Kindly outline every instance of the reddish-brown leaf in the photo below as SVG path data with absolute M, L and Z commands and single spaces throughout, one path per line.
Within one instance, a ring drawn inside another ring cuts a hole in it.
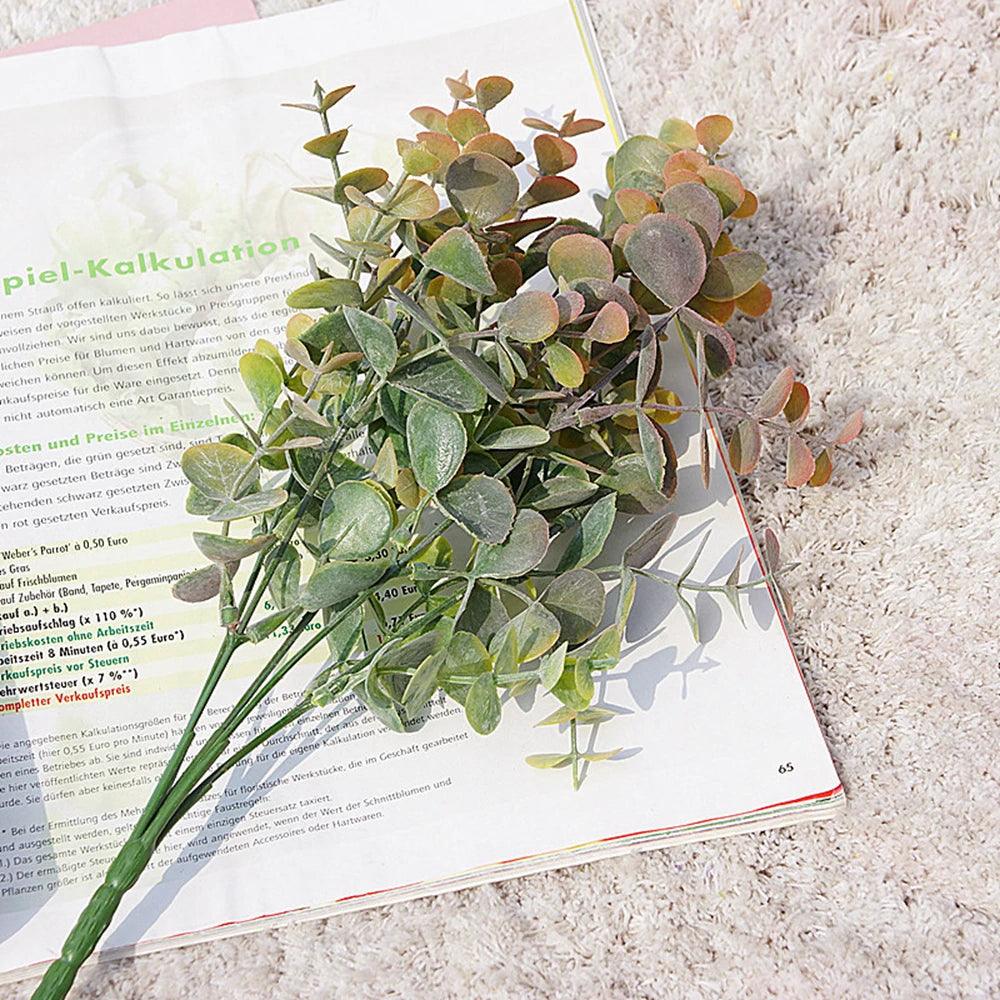
M 860 434 L 863 427 L 863 409 L 858 409 L 849 416 L 835 440 L 836 444 L 841 445 L 846 444 L 853 440 Z
M 810 406 L 810 396 L 808 388 L 804 383 L 795 381 L 784 408 L 784 416 L 792 427 L 797 430 L 803 425 L 808 414 Z
M 816 471 L 816 462 L 810 450 L 803 440 L 796 434 L 791 434 L 788 439 L 786 463 L 786 482 L 789 487 L 797 488 L 807 483 Z
M 793 369 L 789 366 L 780 371 L 759 401 L 753 412 L 756 417 L 764 419 L 771 419 L 781 413 L 788 400 L 795 382 Z

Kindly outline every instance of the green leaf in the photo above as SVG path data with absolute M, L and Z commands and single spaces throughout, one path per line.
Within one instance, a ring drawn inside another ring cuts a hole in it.
M 672 534 L 679 518 L 676 513 L 670 512 L 650 525 L 633 541 L 625 548 L 622 560 L 623 566 L 640 568 L 646 565 L 662 550 L 663 546 Z
M 600 762 L 609 760 L 613 758 L 623 750 L 619 747 L 614 749 L 605 751 L 596 751 L 586 752 L 581 754 L 581 759 L 591 762 Z
M 439 199 L 433 188 L 426 183 L 414 178 L 408 178 L 403 184 L 397 194 L 385 208 L 391 217 L 418 221 L 432 218 L 440 209 Z
M 389 560 L 380 560 L 356 562 L 333 560 L 316 569 L 299 594 L 299 602 L 305 610 L 318 610 L 334 606 L 357 596 L 363 591 L 377 584 L 389 568 Z
M 574 233 L 556 239 L 549 248 L 547 258 L 549 270 L 557 281 L 562 278 L 569 282 L 586 279 L 598 279 L 610 281 L 614 278 L 614 265 L 611 252 L 603 242 L 596 237 L 583 233 Z
M 467 445 L 467 435 L 462 421 L 456 413 L 437 404 L 419 399 L 409 412 L 406 424 L 407 446 L 413 471 L 420 486 L 433 495 L 450 482 L 457 472 L 465 456 Z
M 464 287 L 483 295 L 490 296 L 495 294 L 497 289 L 482 253 L 472 236 L 464 229 L 454 228 L 448 230 L 433 243 L 424 254 L 423 260 L 427 267 L 454 280 Z
M 548 345 L 545 350 L 545 363 L 554 380 L 559 384 L 567 388 L 577 388 L 582 384 L 585 374 L 582 362 L 577 354 L 570 348 L 559 340 Z
M 378 481 L 390 489 L 394 487 L 397 479 L 399 466 L 394 444 L 391 437 L 387 436 L 379 450 L 372 468 L 372 473 Z
M 705 248 L 693 225 L 677 216 L 657 213 L 645 217 L 639 222 L 625 244 L 624 251 L 627 263 L 635 276 L 662 302 L 672 306 L 682 306 L 697 294 L 705 277 L 707 260 Z
M 737 298 L 753 288 L 766 272 L 766 262 L 759 254 L 749 251 L 735 251 L 712 259 L 708 265 L 700 291 L 702 296 L 712 301 L 729 301 Z
M 259 469 L 255 467 L 252 456 L 242 449 L 232 445 L 219 442 L 213 442 L 188 447 L 181 458 L 181 469 L 185 476 L 203 496 L 219 501 L 229 499 L 237 483 L 242 480 L 243 486 L 241 493 L 248 492 L 259 481 Z
M 565 640 L 541 659 L 538 666 L 539 683 L 544 691 L 551 692 L 563 675 L 568 644 Z
M 642 171 L 660 175 L 667 160 L 671 154 L 671 149 L 662 141 L 651 136 L 640 135 L 629 138 L 621 145 L 614 156 L 614 176 L 617 181 L 623 180 L 636 171 Z
M 365 703 L 380 722 L 392 731 L 399 733 L 406 731 L 394 702 L 382 685 L 380 678 L 376 670 L 369 669 L 363 687 L 355 689 L 356 696 Z
M 438 505 L 473 536 L 486 543 L 495 544 L 503 542 L 510 533 L 515 514 L 514 500 L 506 486 L 498 480 L 486 475 L 472 475 L 456 477 L 437 497 Z
M 501 716 L 501 705 L 492 673 L 485 673 L 478 677 L 469 688 L 465 703 L 465 715 L 472 728 L 481 735 L 487 735 L 495 730 L 499 724 Z
M 287 298 L 286 303 L 293 309 L 316 309 L 320 308 L 331 309 L 343 305 L 360 306 L 363 301 L 363 295 L 357 282 L 349 279 L 328 277 L 311 282 L 293 291 Z
M 503 335 L 525 343 L 535 343 L 543 341 L 555 333 L 559 326 L 559 308 L 557 302 L 549 293 L 536 290 L 530 290 L 521 292 L 503 304 L 498 319 L 498 326 Z
M 695 128 L 685 121 L 677 118 L 667 118 L 659 130 L 659 138 L 673 153 L 682 149 L 697 149 L 699 144 Z
M 700 642 L 699 629 L 699 624 L 696 612 L 694 608 L 686 598 L 678 590 L 676 596 L 679 604 L 683 611 L 695 642 Z
M 509 399 L 505 386 L 498 375 L 484 359 L 469 349 L 450 341 L 446 345 L 448 352 L 455 361 L 482 386 L 489 396 L 501 403 L 507 403 Z
M 563 704 L 572 709 L 580 711 L 588 707 L 590 699 L 580 692 L 577 686 L 577 673 L 574 665 L 564 669 L 556 684 L 552 687 L 551 691 Z
M 542 596 L 541 601 L 559 620 L 561 637 L 574 646 L 584 641 L 598 629 L 604 614 L 605 604 L 605 589 L 600 579 L 593 571 L 583 568 L 577 568 L 554 578 Z
M 222 564 L 237 562 L 267 548 L 277 540 L 275 534 L 264 534 L 247 538 L 237 538 L 230 536 L 199 532 L 193 532 L 193 538 L 197 547 L 212 562 Z
M 384 169 L 376 167 L 362 167 L 342 174 L 334 189 L 334 200 L 341 205 L 349 205 L 350 201 L 343 192 L 347 186 L 353 187 L 365 194 L 376 191 L 388 182 L 388 174 Z
M 264 413 L 268 412 L 280 396 L 283 385 L 282 373 L 274 363 L 262 354 L 253 351 L 242 356 L 239 362 L 239 371 L 242 379 L 259 410 Z
M 560 624 L 554 614 L 538 602 L 534 602 L 513 618 L 505 628 L 514 631 L 517 636 L 518 654 L 522 663 L 529 662 L 544 654 L 554 646 L 560 637 Z M 495 651 L 499 649 L 506 637 L 505 632 L 499 632 L 491 643 L 491 650 Z
M 651 481 L 657 490 L 662 490 L 666 460 L 663 442 L 652 421 L 642 409 L 637 408 L 635 416 L 637 421 L 641 448 L 647 472 Z
M 338 156 L 348 135 L 348 129 L 344 128 L 325 135 L 315 138 L 305 143 L 303 148 L 307 151 L 321 157 L 333 160 Z
M 539 769 L 545 769 L 560 768 L 569 764 L 572 760 L 572 754 L 551 754 L 536 754 L 530 755 L 525 758 L 525 762 L 530 766 Z
M 598 490 L 598 486 L 590 481 L 567 475 L 557 475 L 534 486 L 522 499 L 522 503 L 537 510 L 551 510 L 578 505 L 587 499 Z
M 485 643 L 490 642 L 495 634 L 510 620 L 505 606 L 493 590 L 477 585 L 474 589 L 464 612 L 458 622 L 460 628 L 476 635 Z
M 396 525 L 396 510 L 383 488 L 371 480 L 344 482 L 335 487 L 323 503 L 317 540 L 322 551 L 333 554 L 341 560 L 361 559 L 374 554 L 384 547 Z
M 536 727 L 552 725 L 562 725 L 567 723 L 576 719 L 578 715 L 577 711 L 566 706 L 562 706 L 540 721 L 536 723 Z
M 476 678 L 491 671 L 493 664 L 491 656 L 478 636 L 465 631 L 457 631 L 447 646 L 447 654 L 439 675 L 440 684 L 447 694 L 461 704 L 465 704 L 470 685 Z
M 656 489 L 647 472 L 644 458 L 636 453 L 614 458 L 609 471 L 600 477 L 598 484 L 611 488 L 620 495 L 618 506 L 619 511 L 629 513 L 663 513 L 668 503 L 668 498 L 660 491 Z
M 288 499 L 288 494 L 283 488 L 252 493 L 238 500 L 226 500 L 214 507 L 208 519 L 213 522 L 222 522 L 236 520 L 252 516 L 256 516 L 281 507 Z
M 572 568 L 586 566 L 596 558 L 602 551 L 613 526 L 616 512 L 616 497 L 614 493 L 610 493 L 594 503 L 584 516 L 577 531 L 566 549 L 558 566 L 558 571 L 563 572 Z
M 220 593 L 222 574 L 221 566 L 211 565 L 202 568 L 186 575 L 177 580 L 172 586 L 172 594 L 176 599 L 189 603 L 198 603 L 212 599 Z
M 419 666 L 408 682 L 402 696 L 402 703 L 404 711 L 408 719 L 414 719 L 430 700 L 437 689 L 439 676 L 444 659 L 443 652 L 438 652 L 427 657 Z
M 498 158 L 488 153 L 480 152 L 470 152 L 458 156 L 449 164 L 445 177 L 445 187 L 449 200 L 462 219 L 481 229 L 505 215 L 515 206 L 519 192 L 519 182 L 513 170 Z
M 272 613 L 253 623 L 246 631 L 246 635 L 250 642 L 255 643 L 262 641 L 270 635 L 300 609 L 293 606 Z
M 398 348 L 395 337 L 390 327 L 378 318 L 355 308 L 345 307 L 344 314 L 351 329 L 362 351 L 376 373 L 384 379 L 393 371 L 398 359 Z
M 392 383 L 405 392 L 431 400 L 460 413 L 475 413 L 483 409 L 486 403 L 486 392 L 481 383 L 450 357 L 436 353 L 411 362 L 395 372 Z
M 282 551 L 269 581 L 268 586 L 274 606 L 280 609 L 296 605 L 298 598 L 301 569 L 301 558 L 293 545 L 288 545 Z M 264 569 L 270 570 L 280 550 L 274 550 L 268 555 Z
M 488 435 L 478 443 L 485 450 L 525 450 L 546 444 L 550 439 L 550 433 L 544 428 L 529 424 L 515 425 L 501 429 Z
M 472 571 L 476 576 L 497 579 L 507 579 L 526 575 L 540 563 L 546 554 L 549 543 L 548 523 L 543 516 L 532 510 L 523 510 L 518 511 L 506 541 L 496 544 L 481 546 L 474 562 Z

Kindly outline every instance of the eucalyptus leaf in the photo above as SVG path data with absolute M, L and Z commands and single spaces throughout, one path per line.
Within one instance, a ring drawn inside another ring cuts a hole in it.
M 525 450 L 543 445 L 550 441 L 550 433 L 544 428 L 529 424 L 509 426 L 488 435 L 479 442 L 480 447 L 489 450 Z
M 488 475 L 459 476 L 437 495 L 437 504 L 472 535 L 484 543 L 495 544 L 503 542 L 509 535 L 514 521 L 515 507 L 513 498 L 504 484 Z
M 605 590 L 600 578 L 591 569 L 577 568 L 554 578 L 542 596 L 542 602 L 548 610 L 552 611 L 560 625 L 560 637 L 575 646 L 590 637 L 598 628 L 604 615 L 605 603 Z
M 467 437 L 464 425 L 456 413 L 437 404 L 424 400 L 418 400 L 409 413 L 406 424 L 407 446 L 414 474 L 420 486 L 429 493 L 435 494 L 455 476 L 465 456 L 467 445 Z
M 317 610 L 334 606 L 352 598 L 379 582 L 391 566 L 387 559 L 367 561 L 332 560 L 316 569 L 299 594 L 299 602 L 305 610 Z
M 280 507 L 288 501 L 288 493 L 283 489 L 271 489 L 249 494 L 239 500 L 226 500 L 214 507 L 208 519 L 214 522 L 225 522 L 263 514 Z
M 517 514 L 509 534 L 503 543 L 481 546 L 477 554 L 472 571 L 476 576 L 497 579 L 507 579 L 526 575 L 540 563 L 548 550 L 549 540 L 548 523 L 542 515 L 532 510 L 522 509 Z
M 363 298 L 358 282 L 349 279 L 328 277 L 314 281 L 295 290 L 286 299 L 288 306 L 295 309 L 331 309 L 343 305 L 358 306 L 362 304 Z
M 259 481 L 259 471 L 254 465 L 252 456 L 242 449 L 219 441 L 191 446 L 184 452 L 181 461 L 182 471 L 186 477 L 203 496 L 221 501 L 230 499 L 238 483 L 244 483 L 241 493 L 249 492 Z
M 625 244 L 624 254 L 632 273 L 662 302 L 675 307 L 684 305 L 698 293 L 706 274 L 707 259 L 705 248 L 697 231 L 691 224 L 678 216 L 662 213 L 645 216 L 637 225 Z
M 501 719 L 501 706 L 494 678 L 490 672 L 480 676 L 472 683 L 466 696 L 465 707 L 466 718 L 472 728 L 481 735 L 488 735 L 496 729 Z
M 172 584 L 172 594 L 176 599 L 189 603 L 198 603 L 212 599 L 219 594 L 222 577 L 221 567 L 214 565 L 210 565 L 183 576 Z
M 557 568 L 561 572 L 578 567 L 586 566 L 599 556 L 613 527 L 616 513 L 616 497 L 614 493 L 610 493 L 594 503 L 584 516 L 577 530 L 564 553 Z
M 662 550 L 663 546 L 672 534 L 676 526 L 678 519 L 677 513 L 670 512 L 649 526 L 633 541 L 625 548 L 622 560 L 623 566 L 640 568 L 645 566 Z
M 477 293 L 488 296 L 496 293 L 497 287 L 487 267 L 486 261 L 472 236 L 464 229 L 449 229 L 428 248 L 423 257 L 425 265 L 433 270 L 450 278 Z
M 450 357 L 437 353 L 415 360 L 397 370 L 393 375 L 392 384 L 405 392 L 431 400 L 460 413 L 475 413 L 482 409 L 486 402 L 486 392 L 481 383 Z
M 395 337 L 389 326 L 376 317 L 357 309 L 348 307 L 344 309 L 344 315 L 362 351 L 374 370 L 384 378 L 392 372 L 396 365 L 398 357 L 398 348 Z
M 202 532 L 194 532 L 193 536 L 195 543 L 204 556 L 214 563 L 225 564 L 239 561 L 266 549 L 276 541 L 276 536 L 272 534 L 264 534 L 246 538 L 239 538 Z
M 239 369 L 241 377 L 259 410 L 264 413 L 268 412 L 280 396 L 283 385 L 282 372 L 275 363 L 261 353 L 251 352 L 242 356 L 239 362 Z
M 320 549 L 342 560 L 361 559 L 375 554 L 385 546 L 396 523 L 395 507 L 382 487 L 370 480 L 342 482 L 334 488 L 323 503 L 318 538 Z
M 445 187 L 449 200 L 462 219 L 480 229 L 498 220 L 513 208 L 519 193 L 519 183 L 516 176 L 509 166 L 493 155 L 481 152 L 459 154 L 449 165 L 445 177 Z

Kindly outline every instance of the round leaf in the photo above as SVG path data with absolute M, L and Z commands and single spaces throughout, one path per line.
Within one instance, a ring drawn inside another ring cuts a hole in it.
M 671 154 L 670 148 L 663 142 L 651 136 L 640 135 L 629 138 L 621 145 L 614 156 L 614 178 L 619 182 L 638 170 L 659 175 Z
M 476 103 L 480 111 L 485 112 L 490 110 L 502 101 L 512 92 L 513 84 L 510 80 L 502 76 L 495 75 L 484 77 L 477 81 L 475 88 Z
M 733 129 L 733 123 L 729 118 L 723 115 L 710 115 L 701 119 L 695 127 L 697 138 L 701 144 L 710 154 L 714 154 L 732 133 Z
M 439 354 L 431 354 L 408 364 L 394 373 L 393 384 L 406 393 L 432 400 L 458 412 L 473 413 L 482 409 L 486 402 L 487 395 L 481 381 L 450 357 Z
M 659 213 L 645 217 L 639 222 L 624 248 L 626 260 L 634 275 L 661 301 L 671 306 L 682 306 L 698 293 L 706 272 L 706 251 L 698 231 L 689 223 L 677 216 Z
M 816 471 L 816 462 L 810 450 L 803 440 L 797 434 L 793 434 L 788 437 L 786 464 L 786 482 L 789 487 L 799 487 L 807 483 Z
M 515 514 L 515 506 L 512 496 L 504 484 L 490 476 L 478 474 L 458 477 L 437 495 L 437 502 L 441 508 L 472 535 L 481 541 L 491 544 L 502 543 L 510 533 Z
M 340 559 L 348 560 L 365 558 L 374 554 L 385 546 L 396 523 L 396 512 L 385 491 L 372 481 L 347 481 L 336 486 L 323 503 L 318 539 L 321 549 L 334 554 Z
M 323 278 L 307 284 L 293 291 L 287 298 L 287 304 L 293 309 L 315 309 L 322 308 L 331 309 L 341 305 L 361 306 L 363 298 L 359 285 L 354 280 L 338 278 Z
M 759 254 L 749 251 L 735 251 L 719 257 L 715 257 L 709 262 L 700 291 L 704 298 L 714 301 L 727 301 L 739 298 L 756 285 L 766 272 L 766 262 Z
M 555 175 L 573 167 L 577 161 L 577 153 L 574 146 L 561 137 L 543 133 L 536 136 L 533 145 L 541 175 Z
M 548 267 L 555 279 L 563 278 L 568 282 L 584 279 L 593 278 L 610 281 L 614 275 L 614 266 L 611 252 L 603 242 L 596 237 L 583 233 L 574 233 L 555 240 L 550 247 L 548 253 Z
M 218 442 L 194 445 L 186 450 L 181 459 L 182 473 L 203 496 L 216 500 L 230 499 L 236 484 L 242 480 L 245 488 L 241 492 L 247 492 L 259 480 L 259 470 L 255 469 L 247 475 L 246 470 L 253 465 L 253 457 L 242 449 L 230 444 Z
M 717 197 L 703 185 L 699 183 L 682 183 L 666 189 L 661 198 L 663 211 L 679 216 L 692 224 L 701 236 L 707 252 L 711 252 L 722 231 L 723 220 L 722 211 Z
M 558 304 L 549 293 L 535 290 L 522 292 L 506 302 L 501 309 L 498 320 L 498 325 L 503 334 L 524 343 L 533 343 L 543 341 L 557 331 L 560 321 Z
M 524 576 L 537 566 L 545 556 L 549 543 L 548 524 L 543 516 L 532 510 L 520 510 L 517 515 L 506 541 L 500 544 L 482 546 L 477 555 L 472 571 L 478 576 L 496 579 L 505 579 Z
M 415 178 L 407 178 L 386 208 L 387 213 L 396 218 L 419 221 L 431 218 L 439 211 L 440 205 L 437 194 L 428 184 Z
M 542 603 L 553 613 L 560 623 L 560 637 L 574 646 L 584 641 L 597 630 L 603 618 L 605 606 L 605 589 L 600 579 L 591 569 L 577 568 L 561 575 L 553 580 L 542 596 Z
M 242 356 L 239 362 L 239 369 L 241 377 L 259 410 L 264 413 L 270 410 L 280 395 L 283 384 L 282 373 L 275 364 L 261 353 L 251 352 Z
M 194 532 L 193 536 L 195 543 L 204 556 L 214 563 L 225 564 L 237 562 L 267 548 L 277 540 L 274 534 L 264 534 L 248 538 L 239 538 L 202 532 Z
M 667 118 L 659 130 L 659 139 L 673 152 L 683 149 L 696 149 L 698 145 L 698 139 L 695 128 L 685 121 L 677 118 Z
M 450 163 L 445 176 L 445 186 L 449 200 L 462 219 L 479 228 L 486 226 L 505 215 L 515 206 L 519 192 L 519 183 L 516 176 L 509 166 L 493 155 L 482 152 L 470 152 L 459 155 Z
M 577 567 L 587 565 L 600 555 L 614 523 L 616 508 L 616 498 L 614 493 L 610 493 L 598 501 L 587 511 L 576 533 L 571 540 L 560 561 L 558 568 L 560 572 Z
M 454 477 L 464 458 L 467 446 L 467 437 L 464 425 L 456 413 L 437 404 L 419 399 L 409 412 L 406 424 L 407 446 L 411 460 L 413 471 L 420 486 L 429 493 L 436 493 Z

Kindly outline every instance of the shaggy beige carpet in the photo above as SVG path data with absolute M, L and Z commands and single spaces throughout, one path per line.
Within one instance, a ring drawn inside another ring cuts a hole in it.
M 664 116 L 722 111 L 737 121 L 737 159 L 763 204 L 750 241 L 770 259 L 776 306 L 763 326 L 743 325 L 740 353 L 751 372 L 733 393 L 759 391 L 785 358 L 805 372 L 820 401 L 829 393 L 836 417 L 864 404 L 869 427 L 827 492 L 784 492 L 776 463 L 765 466 L 752 502 L 759 518 L 781 526 L 788 548 L 803 561 L 794 591 L 799 611 L 793 630 L 810 689 L 849 796 L 848 810 L 838 821 L 641 855 L 147 957 L 83 976 L 79 999 L 490 998 L 984 998 L 1000 996 L 998 705 L 1000 528 L 995 403 L 1000 376 L 1000 285 L 995 256 L 1000 217 L 1000 8 L 994 0 L 668 0 L 594 0 L 591 5 L 612 80 L 631 129 L 655 128 Z M 143 7 L 146 0 L 0 0 L 0 45 Z M 291 0 L 261 0 L 262 15 L 304 6 Z

